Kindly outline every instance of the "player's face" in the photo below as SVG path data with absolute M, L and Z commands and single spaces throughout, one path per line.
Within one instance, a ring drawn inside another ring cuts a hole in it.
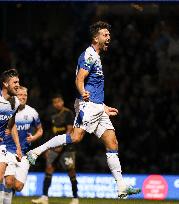
M 17 96 L 19 100 L 21 105 L 25 105 L 27 101 L 27 91 L 23 89 L 18 89 L 18 91 Z
M 55 109 L 60 110 L 63 108 L 64 104 L 64 103 L 63 99 L 59 98 L 56 98 L 52 99 L 52 104 Z
M 8 94 L 12 96 L 17 95 L 18 90 L 19 86 L 19 78 L 17 77 L 10 77 L 7 83 L 5 83 L 6 85 L 7 90 Z
M 98 44 L 100 51 L 107 51 L 110 41 L 110 32 L 106 29 L 103 29 L 99 30 L 97 37 L 98 39 Z

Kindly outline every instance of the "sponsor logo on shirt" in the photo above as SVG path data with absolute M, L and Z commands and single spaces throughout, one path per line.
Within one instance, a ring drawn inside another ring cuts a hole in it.
M 8 115 L 5 115 L 1 114 L 0 117 L 0 121 L 9 120 L 12 116 L 12 114 Z
M 22 125 L 17 125 L 17 129 L 18 131 L 21 130 L 28 130 L 30 128 L 30 124 L 26 124 Z

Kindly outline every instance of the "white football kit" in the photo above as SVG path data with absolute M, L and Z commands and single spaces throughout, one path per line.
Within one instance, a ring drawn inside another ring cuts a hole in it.
M 7 154 L 5 139 L 7 136 L 5 135 L 5 131 L 7 127 L 9 119 L 13 117 L 13 116 L 16 112 L 20 103 L 19 102 L 18 98 L 15 95 L 14 98 L 14 107 L 11 106 L 11 103 L 2 96 L 1 89 L 0 91 L 0 138 L 3 140 L 0 143 L 0 162 L 2 162 L 6 163 L 6 152 Z
M 15 120 L 18 132 L 19 138 L 20 143 L 23 155 L 24 155 L 19 163 L 18 160 L 17 162 L 15 151 L 16 153 L 16 148 L 11 136 L 10 135 L 8 139 L 6 139 L 6 145 L 7 153 L 6 158 L 8 162 L 8 165 L 6 169 L 5 176 L 12 175 L 19 181 L 23 183 L 25 183 L 30 165 L 29 166 L 29 161 L 27 160 L 27 156 L 25 156 L 26 152 L 28 151 L 31 144 L 28 143 L 26 139 L 28 134 L 26 133 L 31 133 L 33 127 L 37 127 L 40 123 L 41 124 L 39 116 L 36 110 L 33 108 L 25 104 L 25 108 L 16 113 Z

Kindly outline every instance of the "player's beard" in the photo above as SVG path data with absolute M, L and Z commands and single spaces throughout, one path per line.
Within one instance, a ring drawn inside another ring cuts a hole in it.
M 16 96 L 17 94 L 17 89 L 19 88 L 8 88 L 8 95 L 12 96 Z
M 104 42 L 100 44 L 100 51 L 105 52 L 108 50 L 109 44 L 110 43 Z

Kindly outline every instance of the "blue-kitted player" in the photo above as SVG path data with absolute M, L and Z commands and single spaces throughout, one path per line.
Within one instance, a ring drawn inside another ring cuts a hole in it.
M 100 53 L 107 51 L 110 41 L 110 25 L 105 22 L 99 21 L 90 26 L 91 41 L 91 45 L 79 56 L 78 63 L 76 73 L 76 86 L 78 93 L 75 103 L 76 118 L 75 118 L 73 131 L 69 134 L 58 135 L 44 144 L 38 147 L 27 153 L 28 158 L 31 163 L 34 164 L 37 157 L 43 152 L 50 148 L 66 144 L 80 142 L 84 136 L 86 131 L 90 133 L 94 133 L 97 137 L 101 139 L 104 144 L 106 148 L 106 152 L 107 162 L 110 169 L 117 183 L 118 191 L 118 198 L 125 198 L 129 195 L 140 193 L 140 189 L 127 186 L 123 179 L 121 172 L 122 172 L 120 162 L 118 156 L 118 143 L 116 137 L 114 128 L 110 120 L 109 116 L 114 116 L 118 114 L 118 110 L 114 108 L 106 106 L 104 103 L 104 78 L 102 66 L 100 57 Z
M 4 202 L 3 201 L 3 194 L 4 196 L 3 190 L 3 186 L 2 184 L 4 176 L 5 171 L 8 164 L 8 162 L 6 158 L 6 153 L 7 153 L 5 140 L 6 136 L 5 131 L 7 127 L 9 128 L 12 133 L 12 139 L 14 142 L 16 149 L 16 153 L 19 160 L 21 160 L 22 155 L 21 148 L 19 143 L 19 139 L 17 129 L 15 123 L 15 115 L 18 109 L 19 105 L 19 101 L 16 96 L 19 86 L 19 77 L 18 73 L 16 69 L 10 69 L 3 72 L 0 77 L 1 82 L 0 93 L 0 203 Z
M 35 141 L 41 137 L 43 133 L 43 131 L 39 115 L 36 110 L 28 105 L 26 105 L 27 99 L 27 88 L 25 87 L 20 86 L 18 89 L 17 96 L 20 102 L 20 106 L 17 112 L 15 117 L 15 121 L 17 128 L 19 137 L 19 141 L 21 146 L 22 153 L 22 157 L 21 161 L 18 161 L 16 157 L 16 146 L 11 136 L 11 133 L 8 128 L 6 131 L 6 136 L 4 139 L 4 141 L 6 145 L 7 154 L 6 155 L 6 160 L 9 160 L 7 168 L 6 166 L 5 177 L 5 183 L 7 188 L 9 189 L 13 189 L 16 191 L 21 191 L 25 184 L 29 168 L 30 167 L 29 162 L 27 159 L 26 152 L 30 150 L 31 143 Z M 7 191 L 4 197 L 4 200 L 6 200 L 6 204 L 10 204 L 11 203 L 12 195 L 11 191 Z

